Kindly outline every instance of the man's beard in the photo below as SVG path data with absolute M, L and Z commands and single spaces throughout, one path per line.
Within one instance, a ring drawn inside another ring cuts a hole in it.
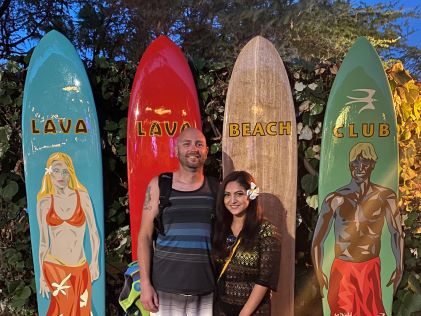
M 189 153 L 185 155 L 184 155 L 182 159 L 180 159 L 182 165 L 192 170 L 196 170 L 201 167 L 203 166 L 202 155 L 201 157 L 200 153 Z M 190 158 L 192 156 L 196 158 L 194 162 L 191 161 Z

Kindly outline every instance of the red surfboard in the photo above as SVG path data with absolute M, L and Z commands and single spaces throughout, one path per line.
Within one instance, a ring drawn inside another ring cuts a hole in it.
M 132 87 L 129 105 L 127 132 L 127 155 L 130 220 L 132 243 L 132 259 L 137 261 L 137 238 L 140 227 L 141 217 L 146 189 L 151 179 L 163 172 L 173 171 L 178 168 L 178 161 L 176 157 L 175 141 L 180 132 L 187 127 L 195 127 L 201 129 L 201 120 L 196 87 L 188 64 L 184 55 L 178 46 L 165 36 L 160 36 L 149 45 L 141 58 Z

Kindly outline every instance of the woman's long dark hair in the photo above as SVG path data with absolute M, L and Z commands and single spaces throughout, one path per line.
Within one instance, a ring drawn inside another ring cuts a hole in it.
M 231 225 L 233 220 L 233 216 L 224 205 L 224 196 L 226 185 L 230 182 L 236 182 L 242 186 L 246 190 L 250 189 L 251 182 L 255 182 L 254 178 L 246 171 L 234 171 L 225 177 L 220 187 L 217 198 L 216 207 L 216 219 L 214 229 L 212 244 L 213 258 L 225 258 L 229 252 L 226 246 L 226 242 L 227 236 L 231 234 Z M 241 245 L 246 248 L 251 247 L 253 241 L 258 233 L 262 219 L 262 212 L 259 206 L 259 197 L 250 201 L 249 205 L 246 210 L 245 221 L 239 237 L 243 238 L 242 239 Z

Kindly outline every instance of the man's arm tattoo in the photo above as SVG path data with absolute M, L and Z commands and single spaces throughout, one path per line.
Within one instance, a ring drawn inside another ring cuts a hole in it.
M 151 211 L 152 210 L 151 201 L 151 192 L 150 194 L 151 189 L 150 184 L 147 188 L 145 198 L 145 200 L 144 204 L 143 209 L 147 211 Z

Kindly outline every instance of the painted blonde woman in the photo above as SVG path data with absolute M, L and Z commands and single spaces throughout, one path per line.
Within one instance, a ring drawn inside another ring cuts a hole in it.
M 99 248 L 99 237 L 95 221 L 92 205 L 88 191 L 77 179 L 72 161 L 67 154 L 57 152 L 50 155 L 47 161 L 41 189 L 37 195 L 37 214 L 40 231 L 39 261 L 40 265 L 40 292 L 43 297 L 51 298 L 47 315 L 64 315 L 68 316 L 79 315 L 91 315 L 91 302 L 92 284 L 99 276 L 98 258 Z M 92 257 L 90 265 L 88 265 L 84 249 L 84 239 L 86 227 L 88 227 L 92 252 Z

